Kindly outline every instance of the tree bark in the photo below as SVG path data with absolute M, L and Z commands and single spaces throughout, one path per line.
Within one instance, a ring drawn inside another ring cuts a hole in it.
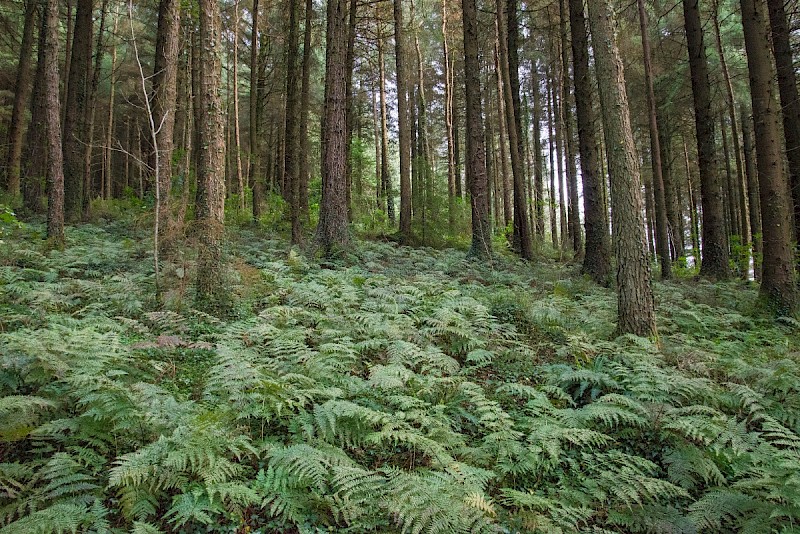
M 796 75 L 790 40 L 790 31 L 784 5 L 784 0 L 767 0 L 771 30 L 771 37 L 775 63 L 777 68 L 777 77 L 783 121 L 783 129 L 786 146 L 786 154 L 789 164 L 789 180 L 794 207 L 793 218 L 795 233 L 795 241 L 800 233 L 800 96 L 798 92 Z
M 645 79 L 645 87 L 648 110 L 648 118 L 650 142 L 650 150 L 655 210 L 656 250 L 660 260 L 662 281 L 672 278 L 671 261 L 669 242 L 669 233 L 664 182 L 662 170 L 661 151 L 655 99 L 653 84 L 652 63 L 647 16 L 643 0 L 637 0 L 642 41 Z
M 589 2 L 590 20 L 598 78 L 598 82 L 611 181 L 612 223 L 617 266 L 618 317 L 617 334 L 629 333 L 650 338 L 657 336 L 649 259 L 645 241 L 640 171 L 631 128 L 623 66 L 616 42 L 616 31 L 614 18 L 606 0 Z
M 750 221 L 750 231 L 752 238 L 752 251 L 754 280 L 761 281 L 761 260 L 763 252 L 762 241 L 762 227 L 759 184 L 754 152 L 754 143 L 752 129 L 752 120 L 743 104 L 740 111 L 743 139 L 743 152 L 747 185 Z
M 23 206 L 27 211 L 35 213 L 41 212 L 42 205 L 40 199 L 43 194 L 43 183 L 45 179 L 47 158 L 41 155 L 47 153 L 46 146 L 47 141 L 45 128 L 47 101 L 47 96 L 45 86 L 45 57 L 44 53 L 46 46 L 46 23 L 44 19 L 44 10 L 40 10 L 36 74 L 35 73 L 31 103 L 31 119 L 25 138 L 25 144 L 22 161 L 24 161 L 23 178 L 22 182 Z
M 759 179 L 759 192 L 762 211 L 763 253 L 762 277 L 760 295 L 768 309 L 774 313 L 792 315 L 797 309 L 797 296 L 791 240 L 789 184 L 786 176 L 782 171 L 780 129 L 780 111 L 776 98 L 777 88 L 770 58 L 770 38 L 768 32 L 768 17 L 764 3 L 754 0 L 741 0 L 742 18 L 748 64 L 754 122 L 756 157 Z
M 44 25 L 43 31 L 45 35 L 44 68 L 44 90 L 47 100 L 45 119 L 48 155 L 46 177 L 48 202 L 47 223 L 47 236 L 52 245 L 56 247 L 64 247 L 64 182 L 60 116 L 61 109 L 59 96 L 58 49 L 59 32 L 58 25 L 58 2 L 54 0 L 47 0 L 43 19 Z
M 729 265 L 728 242 L 724 224 L 724 208 L 722 192 L 717 169 L 715 144 L 714 121 L 711 111 L 711 97 L 707 63 L 700 17 L 699 0 L 683 0 L 683 5 L 695 115 L 695 122 L 698 151 L 698 163 L 700 171 L 702 211 L 702 253 L 701 274 L 712 279 L 727 279 L 729 275 Z
M 565 148 L 567 157 L 567 181 L 568 225 L 572 248 L 575 254 L 576 258 L 580 259 L 583 253 L 583 244 L 579 208 L 579 198 L 577 184 L 576 150 L 573 132 L 572 107 L 570 101 L 570 89 L 572 84 L 570 80 L 569 69 L 569 32 L 568 28 L 569 20 L 567 4 L 567 0 L 559 0 L 559 8 L 561 36 L 562 93 L 563 97 L 561 104 L 564 123 Z
M 382 194 L 386 200 L 386 211 L 388 218 L 394 225 L 396 217 L 389 165 L 388 117 L 386 97 L 386 85 L 385 58 L 383 50 L 383 35 L 378 35 L 378 57 L 380 73 L 380 104 L 381 126 L 381 186 Z
M 455 231 L 455 209 L 456 187 L 456 173 L 455 152 L 454 131 L 453 110 L 454 106 L 453 91 L 454 80 L 453 75 L 454 68 L 450 56 L 448 40 L 448 29 L 447 2 L 442 2 L 442 25 L 445 84 L 445 100 L 444 104 L 447 145 L 448 209 L 448 229 L 451 234 Z
M 488 189 L 488 180 L 486 170 L 486 155 L 483 134 L 481 99 L 477 12 L 475 0 L 462 0 L 466 109 L 467 149 L 467 180 L 470 186 L 472 219 L 472 243 L 468 256 L 484 259 L 491 257 L 492 252 Z
M 63 141 L 65 205 L 65 215 L 68 220 L 74 221 L 79 219 L 82 215 L 86 166 L 84 155 L 85 146 L 90 142 L 87 135 L 87 110 L 89 95 L 89 76 L 92 46 L 92 24 L 93 0 L 78 0 L 76 13 L 69 74 L 69 83 L 65 101 L 64 136 Z
M 393 0 L 395 43 L 396 81 L 398 100 L 399 153 L 400 164 L 400 239 L 402 243 L 408 243 L 411 237 L 412 200 L 411 195 L 411 125 L 409 121 L 408 88 L 408 79 L 405 63 L 405 52 L 406 48 L 403 24 L 402 0 Z
M 32 89 L 31 82 L 31 66 L 33 54 L 34 30 L 38 2 L 34 0 L 26 0 L 23 32 L 17 68 L 14 100 L 8 134 L 8 154 L 5 187 L 8 194 L 15 198 L 20 195 L 21 187 L 21 163 L 23 135 L 25 130 L 25 111 L 28 106 Z
M 586 245 L 582 270 L 598 284 L 606 286 L 610 283 L 611 262 L 610 241 L 604 208 L 602 189 L 602 176 L 599 165 L 592 104 L 592 91 L 589 66 L 588 41 L 583 0 L 569 0 L 569 10 L 572 44 L 576 110 L 584 201 Z
M 322 169 L 323 185 L 316 239 L 326 256 L 344 251 L 350 240 L 348 229 L 346 183 L 347 137 L 346 68 L 347 42 L 348 38 L 347 19 L 348 12 L 346 0 L 329 0 L 327 4 L 326 61 L 324 107 L 324 116 L 322 132 Z
M 309 219 L 308 192 L 308 184 L 310 179 L 309 156 L 310 151 L 308 129 L 311 86 L 311 69 L 312 65 L 311 52 L 312 21 L 314 16 L 312 0 L 306 0 L 305 11 L 304 43 L 302 65 L 302 85 L 300 105 L 300 169 L 299 176 L 300 180 L 299 191 L 299 210 L 302 223 L 307 224 Z
M 260 187 L 257 188 L 258 177 L 256 173 L 260 172 L 258 143 L 259 135 L 259 116 L 258 112 L 259 94 L 258 74 L 259 66 L 259 45 L 260 41 L 259 30 L 260 9 L 258 0 L 253 0 L 252 9 L 250 63 L 249 123 L 249 162 L 248 179 L 252 192 L 252 214 L 256 221 L 260 215 Z
M 503 97 L 505 102 L 506 128 L 508 133 L 513 179 L 513 245 L 523 259 L 533 259 L 532 245 L 527 215 L 527 203 L 525 193 L 524 152 L 525 153 L 522 129 L 518 49 L 518 39 L 519 29 L 516 0 L 505 0 L 504 4 L 505 14 L 504 21 L 501 15 L 503 10 L 498 7 L 498 15 L 501 29 L 505 21 L 506 30 L 500 32 L 502 36 L 500 50 L 502 70 L 505 80 Z
M 224 141 L 224 117 L 220 90 L 221 64 L 221 26 L 219 6 L 216 0 L 199 0 L 199 63 L 201 75 L 199 80 L 198 107 L 199 113 L 195 121 L 198 132 L 198 142 L 196 148 L 198 152 L 198 184 L 202 184 L 202 191 L 196 210 L 197 221 L 202 239 L 198 252 L 196 290 L 198 303 L 203 309 L 226 308 L 227 298 L 223 291 L 223 271 L 222 244 L 224 229 L 224 210 L 225 192 L 224 169 L 225 150 Z
M 300 136 L 299 113 L 300 107 L 299 80 L 301 73 L 299 62 L 299 0 L 288 0 L 288 9 L 289 13 L 286 60 L 286 94 L 284 172 L 283 178 L 284 188 L 284 196 L 290 208 L 291 238 L 292 244 L 298 244 L 301 240 L 301 225 L 299 205 L 300 181 L 299 177 L 300 167 Z

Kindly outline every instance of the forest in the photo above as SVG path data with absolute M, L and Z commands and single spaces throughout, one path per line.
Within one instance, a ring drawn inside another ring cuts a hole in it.
M 800 2 L 784 0 L 0 0 L 0 534 L 315 533 L 800 533 L 800 150 Z

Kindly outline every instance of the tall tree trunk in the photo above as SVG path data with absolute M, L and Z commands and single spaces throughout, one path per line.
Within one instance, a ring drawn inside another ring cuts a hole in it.
M 158 28 L 157 32 L 153 78 L 153 95 L 152 102 L 154 123 L 157 128 L 155 137 L 158 153 L 158 183 L 153 185 L 158 189 L 157 217 L 161 229 L 159 239 L 162 248 L 168 248 L 169 244 L 165 238 L 170 232 L 172 225 L 170 210 L 170 201 L 173 145 L 177 96 L 177 82 L 180 24 L 180 0 L 161 0 L 159 5 Z M 155 153 L 150 159 L 153 168 Z
M 495 166 L 495 173 L 502 196 L 503 206 L 503 227 L 507 228 L 513 220 L 512 188 L 509 183 L 511 176 L 508 169 L 508 158 L 509 150 L 507 142 L 507 135 L 509 131 L 506 125 L 506 109 L 507 105 L 503 96 L 505 92 L 505 84 L 504 77 L 500 75 L 502 69 L 498 43 L 502 40 L 498 34 L 495 44 L 494 56 L 495 68 L 494 72 L 497 92 L 496 104 L 499 145 L 498 159 L 500 164 L 499 169 Z M 494 107 L 487 97 L 487 121 L 486 128 L 488 132 L 491 128 L 488 122 L 489 113 Z
M 754 150 L 754 143 L 752 129 L 752 119 L 742 103 L 740 111 L 743 139 L 743 152 L 747 185 L 750 220 L 750 231 L 752 238 L 752 249 L 754 280 L 761 280 L 761 260 L 763 252 L 762 243 L 762 227 L 759 185 Z
M 347 143 L 346 63 L 348 32 L 347 27 L 347 0 L 329 0 L 327 7 L 326 59 L 324 115 L 322 133 L 322 168 L 323 186 L 316 240 L 326 255 L 342 252 L 349 242 L 346 189 Z
M 565 176 L 566 170 L 565 152 L 567 151 L 565 140 L 564 129 L 565 125 L 563 111 L 564 100 L 563 81 L 563 74 L 560 66 L 556 68 L 556 75 L 553 81 L 553 108 L 555 116 L 555 130 L 557 169 L 558 197 L 559 219 L 560 236 L 559 247 L 562 251 L 566 248 L 569 237 L 567 205 L 567 201 L 565 195 L 567 177 Z
M 87 143 L 83 146 L 84 170 L 83 185 L 84 193 L 82 203 L 83 218 L 88 218 L 90 210 L 90 201 L 93 193 L 92 188 L 92 164 L 95 123 L 97 103 L 97 93 L 99 86 L 103 57 L 105 53 L 103 42 L 103 36 L 105 29 L 108 0 L 103 0 L 100 9 L 100 21 L 96 41 L 94 60 L 94 65 L 88 91 L 88 101 L 86 109 L 86 115 L 84 119 L 86 123 L 86 137 Z
M 519 72 L 518 43 L 519 26 L 516 0 L 507 0 L 503 1 L 505 13 L 498 6 L 498 19 L 500 30 L 500 51 L 502 71 L 504 82 L 504 93 L 501 97 L 505 103 L 506 128 L 508 133 L 513 180 L 513 245 L 523 259 L 532 259 L 532 245 L 527 216 L 527 205 L 525 193 L 524 154 L 524 145 L 522 129 Z
M 589 67 L 588 41 L 583 0 L 569 0 L 569 10 L 572 44 L 576 110 L 584 201 L 586 245 L 582 271 L 587 274 L 598 284 L 608 285 L 610 281 L 611 263 L 610 240 L 603 203 L 602 184 L 602 176 L 599 165 L 592 104 L 592 90 Z
M 707 63 L 700 15 L 699 0 L 683 0 L 683 5 L 695 115 L 695 120 L 702 203 L 702 252 L 701 275 L 715 279 L 726 279 L 729 275 L 729 265 L 728 242 L 724 224 L 724 204 L 716 161 L 714 121 L 711 111 L 711 97 Z
M 44 66 L 44 92 L 47 96 L 47 103 L 45 117 L 45 124 L 48 155 L 46 177 L 48 202 L 47 225 L 47 236 L 53 246 L 61 248 L 64 244 L 64 183 L 60 115 L 61 106 L 59 97 L 58 48 L 59 33 L 58 26 L 58 2 L 54 0 L 46 0 L 42 31 L 45 35 Z
M 447 145 L 448 209 L 448 229 L 451 234 L 455 231 L 455 221 L 456 173 L 454 130 L 453 112 L 454 106 L 453 90 L 454 82 L 453 76 L 454 68 L 450 56 L 448 40 L 448 29 L 447 2 L 442 2 L 442 26 L 445 79 L 445 100 L 444 104 Z
M 532 130 L 534 144 L 533 148 L 534 152 L 534 181 L 535 201 L 534 205 L 535 215 L 535 232 L 542 244 L 545 239 L 545 231 L 544 208 L 545 204 L 544 195 L 544 166 L 542 150 L 541 133 L 542 111 L 540 80 L 539 76 L 538 65 L 534 63 L 532 69 L 532 75 L 531 80 L 532 90 L 531 99 L 533 102 L 533 132 Z
M 44 19 L 44 10 L 40 10 L 39 19 L 40 23 L 39 28 L 36 72 L 34 79 L 31 103 L 31 118 L 29 127 L 25 137 L 25 144 L 22 160 L 24 164 L 22 187 L 23 205 L 27 211 L 35 213 L 41 212 L 42 206 L 40 200 L 44 192 L 43 183 L 45 178 L 47 158 L 41 156 L 47 154 L 46 145 L 47 140 L 45 127 L 47 102 L 47 96 L 45 86 L 45 57 L 44 53 L 46 46 L 46 23 Z
M 411 125 L 409 121 L 408 88 L 408 77 L 406 71 L 406 56 L 405 33 L 403 25 L 403 16 L 401 0 L 393 0 L 395 39 L 396 83 L 398 98 L 399 155 L 400 163 L 400 238 L 402 243 L 408 243 L 411 237 L 412 200 L 411 195 Z
M 65 215 L 68 220 L 78 220 L 82 214 L 84 190 L 85 165 L 84 150 L 89 141 L 87 137 L 87 110 L 89 95 L 89 78 L 92 44 L 92 24 L 93 0 L 78 0 L 70 65 L 69 82 L 65 103 L 64 136 L 63 141 L 65 205 Z
M 202 239 L 198 252 L 196 289 L 198 304 L 204 308 L 224 308 L 227 301 L 223 289 L 223 270 L 222 247 L 224 228 L 224 210 L 225 192 L 224 169 L 225 148 L 224 143 L 224 120 L 221 95 L 221 24 L 219 7 L 216 0 L 199 0 L 199 67 L 202 74 L 199 80 L 198 107 L 199 113 L 195 122 L 198 132 L 198 142 L 196 146 L 198 153 L 198 184 L 202 183 L 202 194 L 196 208 L 197 221 Z
M 385 58 L 383 50 L 383 35 L 378 35 L 378 57 L 380 73 L 380 102 L 381 124 L 381 187 L 383 194 L 386 198 L 386 202 L 387 216 L 393 225 L 396 218 L 394 203 L 394 197 L 391 185 L 391 179 L 389 167 L 388 115 L 387 111 L 386 92 Z
M 352 152 L 352 141 L 354 129 L 354 110 L 353 73 L 355 65 L 355 45 L 357 25 L 357 13 L 358 5 L 357 0 L 350 0 L 348 11 L 348 30 L 346 60 L 346 104 L 347 108 L 346 145 L 347 149 L 346 170 L 346 202 L 348 213 L 348 221 L 352 220 L 352 174 L 353 169 Z
M 664 181 L 662 170 L 661 151 L 655 99 L 653 84 L 652 63 L 647 16 L 643 0 L 637 0 L 642 41 L 644 64 L 646 97 L 648 109 L 651 165 L 655 206 L 656 250 L 660 260 L 662 281 L 672 278 L 669 233 Z
M 492 253 L 490 215 L 489 211 L 488 182 L 486 170 L 486 154 L 483 135 L 481 96 L 477 12 L 475 0 L 462 0 L 462 6 L 466 108 L 467 152 L 467 181 L 470 187 L 472 215 L 472 242 L 469 256 L 480 258 L 490 258 Z
M 301 73 L 299 62 L 299 0 L 288 0 L 289 15 L 286 60 L 286 94 L 284 172 L 284 197 L 289 204 L 291 227 L 291 244 L 298 244 L 301 240 L 301 225 L 299 203 L 300 181 L 299 177 L 300 167 L 300 145 L 299 116 L 300 106 L 299 81 Z
M 250 62 L 249 123 L 249 162 L 248 179 L 252 192 L 252 210 L 253 218 L 257 220 L 260 215 L 260 187 L 256 185 L 259 179 L 257 175 L 259 171 L 259 152 L 258 148 L 259 130 L 258 112 L 259 94 L 258 74 L 259 66 L 258 62 L 260 37 L 259 32 L 259 25 L 260 13 L 259 0 L 253 0 L 252 10 Z
M 552 77 L 548 68 L 546 79 L 547 78 L 548 135 L 549 157 L 549 193 L 548 198 L 550 229 L 552 245 L 554 249 L 559 249 L 559 244 L 556 218 L 555 189 L 555 184 L 556 168 L 555 157 L 559 155 L 557 144 L 558 137 L 555 133 L 555 92 L 553 86 Z
M 300 107 L 300 173 L 299 208 L 301 220 L 305 224 L 309 222 L 308 189 L 308 184 L 310 180 L 309 155 L 310 150 L 308 128 L 310 104 L 311 82 L 311 69 L 312 65 L 311 52 L 312 20 L 314 16 L 312 0 L 306 0 L 305 11 L 304 43 L 302 65 L 302 85 Z
M 800 233 L 800 97 L 797 86 L 796 74 L 790 40 L 790 31 L 784 5 L 785 0 L 767 0 L 771 30 L 771 39 L 777 71 L 777 77 L 783 121 L 783 129 L 786 146 L 786 154 L 789 164 L 789 177 L 794 208 L 793 213 L 793 219 L 795 232 L 795 241 Z
M 789 185 L 781 165 L 780 112 L 776 98 L 776 83 L 770 59 L 770 42 L 767 10 L 762 2 L 754 0 L 741 0 L 742 17 L 753 110 L 756 154 L 759 182 L 759 190 L 762 212 L 763 250 L 762 278 L 760 292 L 768 309 L 776 313 L 791 315 L 797 310 L 797 292 L 791 243 L 791 229 L 789 223 L 791 215 L 790 199 L 787 194 Z
M 17 68 L 14 100 L 8 134 L 8 154 L 5 185 L 6 190 L 14 199 L 20 195 L 21 187 L 21 163 L 23 135 L 25 130 L 25 111 L 28 106 L 32 88 L 31 83 L 31 66 L 33 55 L 34 30 L 38 2 L 34 0 L 26 0 L 23 33 Z
M 240 21 L 239 0 L 235 0 L 233 7 L 234 11 L 233 30 L 232 59 L 232 83 L 233 113 L 233 139 L 234 143 L 233 156 L 236 169 L 237 187 L 237 191 L 239 195 L 239 209 L 244 212 L 246 201 L 244 181 L 244 174 L 242 169 L 241 146 L 240 112 L 238 66 L 239 44 L 239 25 Z
M 617 47 L 615 21 L 606 0 L 589 2 L 590 22 L 593 40 L 604 129 L 612 188 L 611 193 L 613 233 L 617 265 L 618 316 L 617 334 L 630 333 L 645 337 L 657 336 L 649 259 L 645 242 L 640 172 L 631 127 L 622 60 Z
M 567 0 L 559 0 L 559 8 L 561 36 L 562 94 L 562 110 L 564 121 L 565 146 L 567 157 L 567 178 L 568 224 L 572 248 L 577 258 L 581 258 L 583 251 L 583 245 L 579 209 L 579 198 L 577 184 L 576 149 L 573 132 L 572 108 L 570 101 L 570 89 L 572 84 L 570 80 L 569 69 L 569 34 L 568 25 L 569 21 L 567 4 Z
M 725 84 L 725 93 L 728 116 L 731 126 L 733 145 L 732 144 L 736 168 L 736 183 L 739 194 L 734 203 L 741 203 L 740 212 L 739 228 L 734 232 L 741 237 L 743 246 L 748 246 L 749 238 L 747 226 L 742 219 L 746 217 L 746 212 L 744 200 L 745 196 L 741 188 L 744 181 L 744 173 L 739 131 L 739 126 L 736 115 L 736 106 L 730 74 L 722 43 L 719 21 L 719 0 L 715 0 L 712 12 L 716 47 Z
M 110 46 L 111 52 L 110 77 L 110 89 L 107 120 L 106 127 L 106 136 L 104 150 L 104 160 L 103 177 L 102 198 L 109 201 L 113 195 L 113 159 L 114 151 L 112 146 L 113 142 L 113 135 L 115 124 L 114 120 L 115 114 L 116 80 L 115 73 L 117 58 L 117 50 L 115 41 L 118 28 L 119 16 L 115 14 L 114 19 Z

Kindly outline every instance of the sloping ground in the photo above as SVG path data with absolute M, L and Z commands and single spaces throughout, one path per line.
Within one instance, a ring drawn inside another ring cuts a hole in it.
M 712 285 L 688 280 L 657 286 L 660 346 L 632 336 L 611 341 L 616 297 L 558 264 L 525 265 L 505 259 L 486 266 L 465 261 L 461 252 L 405 249 L 386 244 L 360 242 L 357 259 L 322 267 L 288 250 L 285 243 L 246 235 L 231 245 L 231 298 L 220 317 L 191 309 L 191 259 L 178 254 L 164 266 L 164 309 L 154 311 L 152 268 L 145 241 L 123 228 L 73 228 L 66 252 L 43 254 L 30 227 L 0 246 L 0 532 L 579 532 L 793 532 L 800 520 L 800 367 L 796 321 L 762 322 L 746 316 L 756 294 L 742 284 Z

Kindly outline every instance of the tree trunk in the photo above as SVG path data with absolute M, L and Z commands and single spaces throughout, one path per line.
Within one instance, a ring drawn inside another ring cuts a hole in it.
M 52 245 L 59 248 L 64 246 L 64 180 L 61 135 L 58 60 L 58 42 L 59 38 L 58 19 L 58 2 L 54 0 L 47 0 L 43 20 L 44 26 L 42 30 L 45 35 L 44 68 L 44 90 L 47 100 L 45 119 L 48 155 L 46 177 L 48 202 L 47 223 L 47 236 Z
M 557 148 L 557 137 L 554 130 L 555 124 L 555 93 L 552 82 L 552 78 L 548 69 L 547 75 L 548 133 L 549 159 L 549 192 L 548 199 L 550 228 L 552 245 L 554 249 L 559 249 L 559 244 L 556 217 L 555 192 L 555 179 L 556 171 L 555 156 L 559 155 Z
M 89 76 L 92 46 L 92 24 L 93 0 L 78 0 L 76 14 L 69 75 L 69 83 L 65 103 L 64 136 L 63 141 L 65 205 L 65 217 L 72 221 L 80 219 L 83 208 L 85 167 L 84 148 L 90 141 L 87 136 L 87 110 L 89 95 Z
M 224 210 L 225 192 L 224 169 L 224 119 L 220 89 L 221 65 L 221 24 L 219 7 L 216 0 L 199 0 L 199 67 L 202 74 L 199 80 L 198 107 L 199 113 L 195 122 L 198 132 L 198 142 L 196 146 L 198 153 L 198 184 L 202 184 L 202 192 L 195 212 L 202 242 L 198 251 L 196 287 L 198 304 L 204 309 L 226 308 L 227 298 L 224 293 L 223 274 L 222 243 L 224 230 Z
M 345 95 L 347 110 L 346 120 L 347 122 L 346 133 L 347 137 L 346 142 L 347 151 L 346 166 L 346 202 L 348 214 L 348 221 L 352 221 L 352 174 L 353 169 L 352 152 L 352 141 L 354 129 L 354 111 L 353 74 L 355 63 L 355 45 L 357 25 L 357 13 L 358 5 L 357 0 L 350 0 L 348 11 L 348 30 L 346 60 L 346 88 Z
M 500 75 L 502 69 L 498 43 L 502 40 L 498 34 L 495 44 L 494 56 L 495 68 L 494 72 L 497 92 L 496 106 L 499 144 L 499 151 L 497 155 L 500 164 L 499 169 L 495 165 L 495 173 L 502 196 L 503 206 L 503 227 L 507 228 L 512 223 L 513 219 L 512 188 L 509 183 L 510 174 L 508 168 L 508 158 L 509 150 L 507 140 L 508 131 L 506 117 L 506 102 L 503 97 L 505 93 L 505 84 L 504 77 Z M 490 111 L 493 107 L 487 97 L 487 119 L 491 115 Z M 487 121 L 486 129 L 488 133 L 490 127 Z
M 8 154 L 5 187 L 8 194 L 15 198 L 20 195 L 21 187 L 21 163 L 23 135 L 25 130 L 25 111 L 28 105 L 31 93 L 31 67 L 34 36 L 34 27 L 36 23 L 36 14 L 38 2 L 34 0 L 26 0 L 23 33 L 17 68 L 14 100 L 8 134 Z
M 505 80 L 504 87 L 505 91 L 502 97 L 505 102 L 506 129 L 508 133 L 513 180 L 513 245 L 523 259 L 532 259 L 532 245 L 527 215 L 527 203 L 525 193 L 524 154 L 524 145 L 522 129 L 518 49 L 518 40 L 519 28 L 516 0 L 504 0 L 505 20 L 503 20 L 503 10 L 498 7 L 498 22 L 501 29 L 500 50 L 502 73 Z M 503 21 L 506 27 L 503 32 Z
M 316 238 L 325 255 L 344 252 L 350 240 L 348 227 L 346 187 L 347 147 L 346 61 L 348 34 L 347 21 L 348 10 L 346 0 L 329 0 L 327 6 L 326 63 L 324 106 L 324 116 L 322 132 L 322 177 L 323 185 L 318 228 Z
M 302 65 L 302 85 L 300 107 L 300 171 L 299 208 L 301 221 L 305 224 L 309 222 L 308 185 L 310 179 L 309 156 L 310 151 L 308 129 L 311 86 L 311 43 L 313 14 L 313 0 L 306 0 L 305 11 L 304 43 Z
M 747 112 L 743 104 L 740 111 L 743 139 L 743 152 L 747 185 L 750 220 L 750 230 L 752 238 L 752 249 L 754 280 L 761 281 L 761 260 L 763 252 L 762 243 L 762 228 L 759 184 L 754 152 L 754 143 L 750 116 Z
M 656 250 L 660 260 L 662 281 L 672 278 L 668 223 L 664 181 L 662 170 L 661 151 L 653 82 L 652 65 L 647 16 L 645 9 L 644 0 L 637 0 L 643 50 L 646 98 L 648 109 L 650 144 L 650 150 L 655 210 L 656 244 Z
M 106 127 L 106 136 L 104 150 L 104 159 L 103 178 L 102 197 L 106 200 L 111 200 L 113 193 L 113 159 L 114 151 L 112 145 L 114 140 L 113 135 L 115 123 L 114 120 L 116 88 L 115 85 L 116 80 L 115 75 L 117 56 L 117 50 L 115 40 L 117 33 L 119 20 L 119 16 L 115 14 L 114 19 L 110 46 L 111 52 L 110 79 L 110 89 L 107 120 Z
M 615 23 L 612 12 L 605 0 L 589 2 L 590 22 L 593 40 L 606 145 L 608 152 L 609 172 L 611 176 L 611 193 L 613 233 L 617 265 L 618 319 L 617 334 L 631 333 L 643 337 L 653 337 L 657 336 L 649 259 L 645 242 L 640 172 L 631 127 L 622 60 L 617 47 Z
M 794 203 L 793 220 L 795 232 L 795 241 L 800 233 L 800 96 L 798 92 L 796 77 L 790 39 L 790 31 L 784 6 L 785 0 L 767 0 L 771 30 L 771 36 L 775 62 L 777 69 L 777 77 L 783 121 L 783 129 L 786 146 L 786 154 L 789 164 L 789 181 L 791 188 L 791 195 Z
M 386 202 L 387 216 L 393 225 L 396 219 L 389 164 L 388 115 L 387 109 L 386 94 L 385 58 L 383 50 L 383 36 L 379 34 L 378 41 L 378 57 L 380 73 L 380 103 L 381 125 L 381 187 L 382 193 L 386 198 Z
M 236 0 L 233 6 L 234 11 L 233 30 L 232 61 L 232 73 L 233 121 L 233 136 L 234 146 L 233 155 L 236 168 L 237 187 L 237 191 L 239 195 L 239 207 L 241 211 L 245 211 L 245 202 L 246 198 L 244 182 L 244 175 L 242 169 L 241 145 L 240 113 L 238 67 L 239 43 L 239 24 L 240 20 L 239 5 L 239 0 Z
M 469 256 L 483 259 L 490 258 L 492 253 L 490 215 L 489 211 L 488 182 L 486 170 L 486 155 L 483 134 L 481 99 L 477 12 L 475 0 L 462 0 L 462 5 L 466 108 L 467 152 L 467 180 L 470 186 L 472 217 L 472 242 Z
M 541 127 L 542 115 L 540 82 L 539 75 L 538 66 L 534 63 L 532 75 L 532 90 L 531 99 L 533 102 L 533 126 L 534 174 L 534 185 L 535 197 L 533 210 L 535 211 L 535 232 L 539 239 L 539 243 L 543 243 L 545 239 L 545 231 L 544 208 L 545 204 L 544 195 L 544 187 L 543 160 L 541 136 Z
M 592 90 L 589 67 L 588 42 L 583 0 L 569 0 L 569 9 L 572 43 L 576 111 L 584 202 L 586 245 L 582 270 L 598 284 L 606 286 L 610 283 L 611 262 L 610 241 L 603 204 L 602 181 L 599 165 L 592 104 Z
M 740 214 L 739 227 L 735 233 L 741 236 L 743 246 L 747 246 L 749 242 L 749 232 L 745 222 L 746 212 L 745 194 L 742 190 L 745 178 L 744 173 L 738 123 L 735 110 L 736 106 L 730 74 L 722 44 L 718 13 L 718 0 L 714 0 L 713 19 L 716 47 L 725 84 L 725 90 L 728 118 L 731 124 L 733 147 L 736 169 L 736 179 L 738 198 L 734 201 L 739 204 L 739 210 Z
M 46 172 L 47 157 L 41 157 L 47 154 L 46 146 L 47 138 L 45 125 L 47 106 L 47 97 L 45 85 L 45 71 L 46 25 L 44 18 L 44 11 L 40 9 L 40 22 L 38 39 L 37 64 L 34 80 L 31 104 L 31 118 L 25 141 L 22 161 L 24 161 L 24 179 L 22 183 L 23 205 L 27 211 L 40 214 L 42 206 L 40 199 L 43 194 L 43 183 Z
M 301 73 L 299 62 L 299 0 L 288 0 L 288 7 L 289 13 L 286 62 L 286 95 L 284 173 L 283 181 L 284 185 L 284 197 L 289 205 L 291 226 L 291 244 L 298 244 L 301 240 L 301 225 L 299 203 L 300 181 L 299 177 L 300 167 L 300 131 L 299 116 L 300 106 L 299 81 Z
M 402 243 L 408 243 L 411 237 L 412 200 L 411 195 L 411 125 L 409 121 L 408 88 L 408 78 L 405 68 L 405 52 L 406 48 L 403 21 L 402 5 L 401 0 L 393 0 L 395 39 L 396 81 L 398 100 L 399 155 L 400 163 L 400 238 Z
M 559 8 L 561 35 L 561 44 L 562 86 L 562 111 L 564 119 L 564 126 L 565 146 L 567 157 L 567 191 L 569 236 L 576 258 L 580 259 L 583 254 L 583 244 L 579 208 L 579 198 L 577 184 L 576 150 L 573 132 L 573 124 L 570 99 L 570 89 L 572 84 L 570 80 L 569 69 L 569 40 L 567 0 L 559 0 Z
M 776 99 L 776 83 L 770 59 L 770 43 L 766 6 L 755 0 L 741 0 L 742 18 L 748 64 L 754 124 L 756 156 L 759 179 L 759 190 L 762 212 L 763 252 L 762 278 L 760 293 L 768 309 L 778 314 L 792 315 L 797 309 L 797 296 L 791 240 L 791 211 L 787 176 L 782 172 L 780 128 L 780 111 Z
M 100 75 L 104 53 L 103 36 L 105 29 L 108 0 L 103 0 L 101 5 L 99 29 L 97 33 L 94 60 L 94 65 L 88 91 L 88 100 L 85 119 L 86 125 L 86 136 L 87 142 L 83 147 L 84 164 L 83 169 L 84 173 L 83 182 L 84 195 L 82 201 L 82 213 L 84 218 L 88 218 L 90 210 L 90 201 L 93 193 L 92 188 L 92 164 L 94 136 L 97 102 L 97 92 L 99 87 Z
M 454 126 L 453 115 L 454 104 L 453 93 L 453 73 L 454 69 L 450 57 L 448 41 L 447 16 L 447 2 L 442 2 L 442 26 L 445 80 L 445 100 L 444 104 L 447 145 L 448 209 L 448 229 L 451 234 L 455 231 L 456 168 L 455 159 Z
M 260 215 L 260 189 L 257 185 L 259 168 L 259 152 L 258 148 L 259 130 L 258 112 L 259 94 L 258 74 L 259 66 L 259 45 L 260 41 L 259 30 L 259 0 L 253 0 L 252 10 L 250 62 L 249 125 L 249 162 L 248 179 L 252 192 L 252 214 L 256 221 Z
M 711 97 L 707 63 L 700 17 L 699 0 L 683 0 L 683 5 L 695 115 L 696 134 L 698 150 L 698 164 L 700 171 L 702 206 L 702 253 L 701 274 L 712 279 L 727 279 L 729 275 L 729 265 L 728 242 L 724 225 L 724 204 L 716 161 L 714 121 L 711 111 Z

